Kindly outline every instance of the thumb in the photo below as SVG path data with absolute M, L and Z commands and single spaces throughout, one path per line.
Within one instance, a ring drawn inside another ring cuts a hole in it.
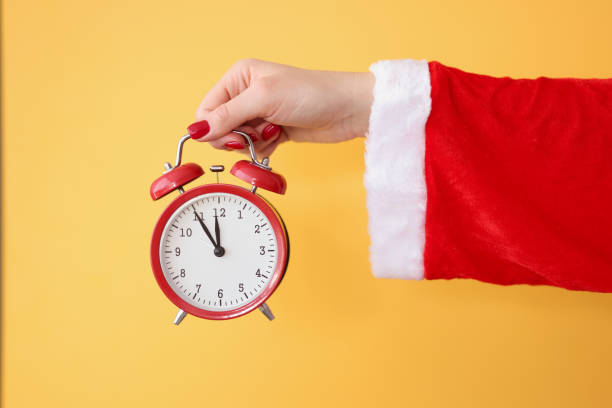
M 262 112 L 262 101 L 258 93 L 253 91 L 252 86 L 230 100 L 209 111 L 198 111 L 197 118 L 200 122 L 204 120 L 208 122 L 210 130 L 204 137 L 196 140 L 206 142 L 215 140 L 229 133 L 234 129 L 253 119 L 260 117 Z

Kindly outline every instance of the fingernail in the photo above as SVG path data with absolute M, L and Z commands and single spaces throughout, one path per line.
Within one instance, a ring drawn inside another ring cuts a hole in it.
M 264 128 L 262 132 L 262 136 L 263 140 L 269 140 L 274 137 L 274 136 L 280 132 L 280 127 L 274 124 L 270 124 Z
M 225 147 L 238 150 L 240 149 L 244 149 L 245 147 L 242 143 L 235 141 L 231 141 L 226 143 L 225 142 Z
M 253 142 L 254 142 L 258 141 L 258 137 L 253 133 L 249 134 L 249 135 Z
M 201 120 L 203 121 L 195 122 L 188 126 L 188 131 L 192 139 L 199 139 L 205 136 L 209 133 L 210 129 L 209 123 L 205 120 Z

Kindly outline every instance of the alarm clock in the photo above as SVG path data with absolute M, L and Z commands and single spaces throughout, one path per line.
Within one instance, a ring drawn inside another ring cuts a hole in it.
M 183 144 L 191 138 L 199 138 L 196 126 L 189 126 L 190 132 L 179 139 L 175 164 L 164 163 L 165 172 L 151 184 L 150 193 L 153 200 L 157 200 L 174 191 L 180 194 L 165 208 L 155 226 L 151 242 L 150 255 L 154 276 L 163 293 L 179 309 L 173 323 L 177 325 L 189 314 L 205 319 L 222 320 L 240 317 L 258 308 L 271 321 L 275 317 L 266 302 L 280 284 L 287 268 L 289 256 L 289 239 L 283 219 L 271 204 L 257 193 L 258 188 L 284 195 L 287 183 L 282 175 L 271 171 L 268 157 L 258 161 L 252 140 L 247 133 L 233 130 L 247 140 L 251 159 L 238 161 L 229 172 L 250 185 L 249 189 L 236 185 L 219 183 L 219 173 L 225 170 L 222 165 L 211 166 L 210 170 L 216 174 L 216 182 L 185 190 L 185 185 L 204 175 L 202 167 L 194 163 L 181 164 Z

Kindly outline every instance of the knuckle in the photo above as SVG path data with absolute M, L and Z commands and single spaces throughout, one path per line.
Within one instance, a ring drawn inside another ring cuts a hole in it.
M 244 59 L 239 60 L 234 64 L 233 68 L 237 69 L 238 70 L 248 70 L 254 67 L 258 62 L 258 60 L 253 58 L 246 58 Z
M 214 120 L 219 123 L 223 123 L 229 119 L 230 117 L 230 113 L 228 108 L 226 104 L 222 104 L 215 109 L 213 113 Z
M 265 76 L 257 79 L 253 84 L 253 88 L 254 87 L 258 94 L 262 95 L 271 94 L 273 93 L 276 87 L 276 81 L 274 77 L 269 76 Z
M 280 96 L 278 82 L 272 77 L 262 77 L 253 83 L 251 94 L 253 101 L 258 107 L 259 113 L 265 116 L 273 114 L 272 112 L 278 104 Z
M 208 112 L 208 111 L 200 107 L 195 111 L 195 117 L 197 121 L 199 121 L 203 120 Z
M 218 149 L 224 149 L 224 144 L 222 140 L 217 139 L 217 140 L 210 141 L 209 143 L 213 148 Z

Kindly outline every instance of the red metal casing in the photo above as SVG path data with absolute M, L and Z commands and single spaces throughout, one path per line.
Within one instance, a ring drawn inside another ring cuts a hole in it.
M 203 318 L 215 320 L 224 320 L 239 317 L 257 308 L 269 298 L 278 286 L 283 277 L 287 267 L 289 255 L 289 245 L 288 236 L 282 218 L 268 202 L 258 195 L 238 186 L 225 184 L 209 184 L 194 188 L 177 197 L 164 211 L 160 217 L 154 229 L 151 244 L 151 261 L 155 279 L 166 297 L 179 308 L 190 314 Z M 269 220 L 277 241 L 278 251 L 276 267 L 266 288 L 250 302 L 236 309 L 225 311 L 211 311 L 199 308 L 186 302 L 170 287 L 163 273 L 160 260 L 160 241 L 165 226 L 175 211 L 184 203 L 200 195 L 210 193 L 227 193 L 239 196 L 249 201 L 260 209 Z
M 262 168 L 246 160 L 242 160 L 235 163 L 230 172 L 233 175 L 248 183 L 260 188 L 279 194 L 284 194 L 286 190 L 286 182 L 283 176 L 279 174 Z
M 180 187 L 196 179 L 205 173 L 202 167 L 194 163 L 186 163 L 175 168 L 164 174 L 153 182 L 150 188 L 150 194 L 153 200 L 156 200 L 162 197 Z

